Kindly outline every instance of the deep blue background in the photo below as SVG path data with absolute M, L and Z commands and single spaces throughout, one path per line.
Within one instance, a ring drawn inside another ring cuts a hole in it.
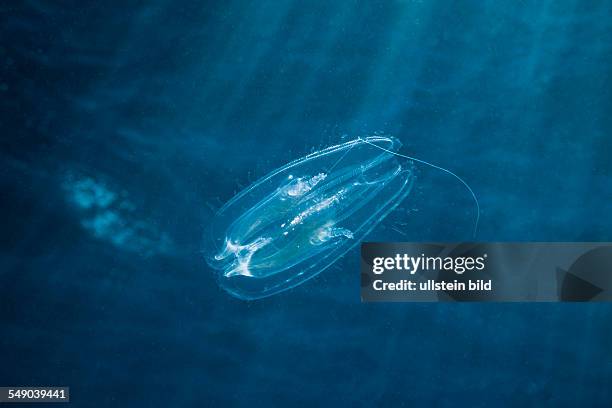
M 612 240 L 612 2 L 563 0 L 553 1 L 231 1 L 207 2 L 156 0 L 111 2 L 49 1 L 8 2 L 0 7 L 0 92 L 2 229 L 0 267 L 0 385 L 69 385 L 77 406 L 176 406 L 297 404 L 490 406 L 518 404 L 556 406 L 611 406 L 612 398 L 612 307 L 604 304 L 360 304 L 356 251 L 306 285 L 256 303 L 236 300 L 219 289 L 201 254 L 202 235 L 213 210 L 251 181 L 289 160 L 347 137 L 383 132 L 401 138 L 404 152 L 443 165 L 463 176 L 478 194 L 483 210 L 478 240 Z M 374 239 L 435 240 L 469 239 L 473 209 L 466 192 L 450 179 L 424 170 L 405 209 L 374 232 Z

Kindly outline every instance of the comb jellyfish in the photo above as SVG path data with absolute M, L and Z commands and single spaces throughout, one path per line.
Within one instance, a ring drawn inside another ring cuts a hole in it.
M 401 144 L 396 138 L 381 136 L 371 136 L 350 141 L 321 150 L 289 163 L 267 175 L 236 195 L 217 212 L 210 223 L 205 249 L 208 264 L 215 270 L 220 286 L 241 300 L 262 298 L 292 288 L 315 276 L 330 266 L 356 245 L 408 196 L 414 183 L 413 158 L 396 153 Z

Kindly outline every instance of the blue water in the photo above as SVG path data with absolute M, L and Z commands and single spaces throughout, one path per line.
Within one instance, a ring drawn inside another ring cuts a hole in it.
M 298 156 L 348 138 L 380 132 L 400 138 L 403 152 L 447 167 L 469 182 L 483 207 L 477 240 L 612 241 L 612 24 L 612 3 L 604 1 L 404 1 L 370 2 L 340 1 L 99 2 L 33 1 L 0 5 L 0 91 L 2 226 L 0 252 L 0 385 L 69 385 L 75 406 L 351 405 L 528 406 L 612 406 L 612 307 L 605 304 L 360 304 L 356 252 L 301 287 L 260 301 L 246 302 L 232 298 L 218 287 L 201 254 L 202 235 L 213 211 L 249 183 Z M 374 232 L 371 239 L 418 240 L 470 240 L 474 207 L 465 189 L 447 176 L 423 168 L 403 210 Z

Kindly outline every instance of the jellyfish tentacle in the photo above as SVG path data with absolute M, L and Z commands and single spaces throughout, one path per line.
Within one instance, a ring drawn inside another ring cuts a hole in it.
M 452 176 L 465 186 L 471 195 L 475 203 L 476 209 L 475 222 L 474 224 L 473 237 L 476 237 L 479 224 L 480 214 L 480 207 L 479 202 L 476 195 L 472 189 L 467 182 L 455 173 L 447 169 L 424 160 L 413 157 L 389 150 L 381 146 L 372 143 L 366 139 L 361 139 L 366 143 L 378 149 L 394 155 L 408 159 L 417 162 L 421 163 L 446 173 Z

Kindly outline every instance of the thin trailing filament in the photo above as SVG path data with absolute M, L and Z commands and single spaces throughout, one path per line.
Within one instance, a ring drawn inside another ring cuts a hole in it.
M 476 211 L 473 235 L 475 237 L 477 233 L 479 223 L 480 213 L 480 207 L 479 202 L 474 192 L 467 182 L 463 180 L 460 176 L 449 170 L 426 161 L 413 157 L 389 150 L 381 146 L 375 144 L 366 139 L 360 138 L 362 140 L 366 143 L 378 149 L 391 154 L 424 164 L 433 168 L 449 174 L 455 178 L 467 188 L 472 197 L 476 207 Z

